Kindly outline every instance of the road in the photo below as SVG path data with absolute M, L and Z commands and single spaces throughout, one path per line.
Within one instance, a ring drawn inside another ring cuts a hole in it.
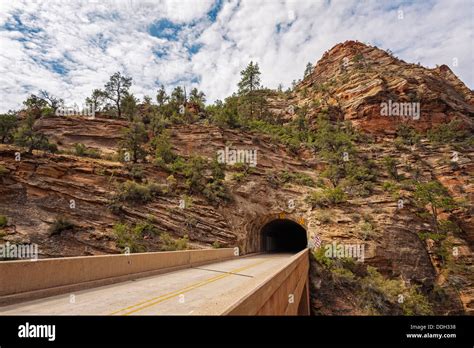
M 252 256 L 190 268 L 173 272 L 70 293 L 21 303 L 0 308 L 0 315 L 216 315 L 220 314 L 231 305 L 260 285 L 285 265 L 292 254 L 261 254 Z

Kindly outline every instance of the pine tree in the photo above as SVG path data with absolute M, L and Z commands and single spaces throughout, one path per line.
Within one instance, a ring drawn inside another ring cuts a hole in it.
M 156 99 L 159 107 L 161 108 L 169 99 L 168 95 L 167 94 L 163 85 L 161 85 L 160 88 L 157 93 Z
M 35 118 L 34 114 L 29 114 L 17 130 L 14 135 L 14 139 L 16 144 L 27 148 L 27 153 L 31 154 L 33 150 L 37 149 L 46 150 L 53 152 L 56 150 L 56 145 L 48 142 L 48 140 L 44 134 L 36 130 L 34 126 L 35 122 Z
M 181 86 L 176 86 L 178 87 L 175 87 L 171 94 L 171 101 L 174 105 L 178 107 L 185 104 L 186 102 L 186 97 L 185 92 Z
M 190 96 L 190 101 L 195 104 L 201 106 L 199 107 L 203 107 L 206 100 L 205 95 L 202 91 L 198 91 L 198 89 L 197 88 L 193 88 L 191 91 Z
M 251 61 L 245 69 L 241 71 L 241 80 L 238 84 L 238 93 L 246 105 L 250 106 L 249 107 L 250 118 L 253 118 L 256 104 L 257 104 L 258 100 L 257 96 L 255 92 L 261 88 L 260 77 L 260 70 L 258 64 Z
M 93 107 L 95 111 L 99 111 L 102 108 L 105 101 L 106 95 L 105 97 L 105 92 L 99 89 L 94 89 L 90 97 L 87 97 L 85 101 L 88 105 Z
M 142 146 L 148 141 L 148 138 L 145 126 L 143 123 L 135 119 L 130 125 L 129 128 L 125 129 L 123 133 L 123 140 L 120 145 L 123 150 L 130 152 L 131 158 L 134 164 L 140 159 L 144 158 L 146 154 Z
M 117 114 L 118 118 L 122 118 L 122 110 L 121 105 L 122 100 L 127 94 L 130 87 L 132 83 L 132 78 L 128 77 L 122 76 L 120 72 L 116 72 L 111 76 L 109 81 L 105 85 L 105 89 L 104 94 L 106 98 L 110 100 L 114 103 L 117 110 Z
M 12 113 L 10 113 L 6 114 L 0 115 L 0 135 L 1 143 L 9 142 L 13 137 L 13 132 L 15 128 L 17 123 L 17 119 L 16 115 Z
M 420 206 L 424 207 L 428 204 L 430 207 L 432 220 L 435 233 L 439 233 L 439 221 L 438 223 L 439 210 L 451 211 L 455 208 L 456 204 L 447 191 L 439 182 L 435 181 L 431 181 L 426 183 L 418 183 L 415 188 L 414 195 L 415 200 Z
M 138 104 L 138 99 L 135 98 L 133 94 L 126 93 L 121 102 L 121 106 L 122 112 L 126 118 L 130 121 L 132 121 L 135 117 L 138 111 L 137 102 Z
M 305 69 L 304 74 L 304 78 L 305 78 L 312 73 L 313 67 L 311 63 L 309 62 L 308 62 Z

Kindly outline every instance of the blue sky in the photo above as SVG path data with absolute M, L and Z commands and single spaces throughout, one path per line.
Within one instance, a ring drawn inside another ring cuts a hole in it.
M 317 0 L 91 0 L 40 0 L 18 1 L 0 0 L 0 112 L 18 108 L 27 95 L 45 89 L 65 99 L 66 104 L 82 103 L 94 88 L 101 88 L 113 72 L 120 71 L 133 77 L 134 83 L 132 90 L 139 97 L 146 95 L 155 96 L 158 87 L 162 82 L 169 90 L 178 84 L 202 89 L 210 101 L 228 96 L 235 91 L 240 72 L 250 60 L 257 61 L 261 68 L 263 85 L 275 89 L 280 82 L 286 87 L 295 79 L 301 78 L 307 62 L 315 63 L 324 53 L 336 44 L 350 39 L 362 41 L 392 51 L 407 62 L 419 62 L 426 67 L 433 67 L 437 64 L 446 64 L 470 87 L 474 87 L 473 64 L 473 45 L 474 2 L 470 0 L 403 1 Z

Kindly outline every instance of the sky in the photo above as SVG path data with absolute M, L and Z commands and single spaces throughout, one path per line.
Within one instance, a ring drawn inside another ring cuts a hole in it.
M 169 91 L 178 85 L 186 86 L 187 90 L 196 87 L 205 93 L 209 103 L 235 93 L 241 70 L 252 60 L 260 65 L 262 85 L 274 89 L 281 83 L 285 88 L 290 86 L 292 81 L 302 78 L 307 62 L 316 63 L 324 53 L 338 43 L 348 40 L 356 40 L 390 50 L 401 59 L 429 67 L 446 64 L 472 89 L 474 85 L 474 23 L 474 0 L 468 0 L 369 1 L 357 0 L 91 0 L 0 0 L 0 112 L 20 108 L 23 100 L 42 89 L 64 99 L 66 105 L 81 104 L 94 88 L 102 88 L 112 74 L 117 71 L 133 78 L 132 92 L 138 97 L 150 96 L 154 99 L 161 83 Z

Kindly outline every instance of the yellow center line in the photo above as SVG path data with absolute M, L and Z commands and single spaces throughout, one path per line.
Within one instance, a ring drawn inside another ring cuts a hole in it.
M 244 267 L 239 268 L 232 270 L 227 273 L 198 282 L 177 290 L 146 300 L 110 313 L 109 315 L 113 315 L 122 312 L 127 311 L 132 308 L 133 310 L 121 315 L 129 315 L 136 312 L 152 306 L 176 296 L 190 291 L 197 288 L 216 281 L 229 276 L 241 271 L 251 268 L 268 261 L 269 260 L 263 260 Z

